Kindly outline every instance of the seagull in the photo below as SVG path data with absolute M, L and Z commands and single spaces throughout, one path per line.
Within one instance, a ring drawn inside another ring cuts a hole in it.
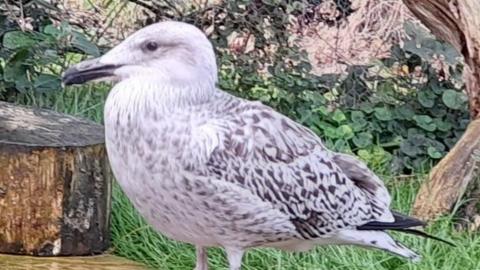
M 314 132 L 261 103 L 238 98 L 217 88 L 217 68 L 215 55 L 212 45 L 204 33 L 193 25 L 171 20 L 150 25 L 134 33 L 101 57 L 80 62 L 65 71 L 62 78 L 65 85 L 82 84 L 91 81 L 111 81 L 115 83 L 106 101 L 104 115 L 106 148 L 114 175 L 123 190 L 139 212 L 154 229 L 172 239 L 192 244 L 196 247 L 196 270 L 207 270 L 207 247 L 222 247 L 226 252 L 230 270 L 240 270 L 245 250 L 258 247 L 270 247 L 293 251 L 306 251 L 318 245 L 354 245 L 379 249 L 417 261 L 420 256 L 392 238 L 385 230 L 407 232 L 438 239 L 413 228 L 426 223 L 390 210 L 391 197 L 383 182 L 359 160 L 353 156 L 328 150 Z

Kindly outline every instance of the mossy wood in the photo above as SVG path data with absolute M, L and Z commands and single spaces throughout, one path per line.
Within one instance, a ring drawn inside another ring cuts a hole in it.
M 472 119 L 480 119 L 480 18 L 479 14 L 480 6 L 480 0 L 426 0 L 422 1 L 412 0 L 403 0 L 412 13 L 417 17 L 440 39 L 450 43 L 463 55 L 465 61 L 464 72 L 464 78 L 469 99 L 469 108 Z M 477 186 L 476 181 L 479 175 L 477 171 L 477 163 L 473 154 L 476 150 L 480 150 L 480 125 L 477 120 L 469 125 L 464 135 L 447 156 L 433 169 L 429 179 L 421 188 L 415 202 L 414 209 L 414 214 L 423 219 L 428 220 L 450 212 L 456 203 L 460 201 L 462 194 L 477 194 L 473 189 Z M 465 198 L 471 203 L 465 208 L 474 209 L 471 205 L 480 198 Z M 473 213 L 468 213 L 469 219 Z
M 87 255 L 101 253 L 109 247 L 109 226 L 111 187 L 111 175 L 104 145 L 104 130 L 102 125 L 46 110 L 28 108 L 0 102 L 0 253 L 37 255 L 42 256 L 69 255 Z
M 117 256 L 109 255 L 82 257 L 36 257 L 12 255 L 0 255 L 0 269 L 11 270 L 148 270 L 145 266 L 139 264 Z

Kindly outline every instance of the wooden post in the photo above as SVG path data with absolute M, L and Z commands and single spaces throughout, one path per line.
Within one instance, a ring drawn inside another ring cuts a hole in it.
M 37 255 L 41 256 L 64 255 L 89 255 L 104 252 L 109 246 L 109 228 L 111 188 L 112 179 L 104 145 L 104 130 L 102 126 L 91 122 L 45 110 L 33 109 L 0 102 L 0 253 Z
M 463 56 L 465 61 L 464 72 L 464 78 L 469 99 L 469 107 L 472 120 L 480 118 L 480 17 L 478 13 L 480 9 L 480 0 L 426 0 L 422 1 L 412 0 L 404 0 L 405 4 L 420 21 L 431 30 L 436 37 L 452 44 Z M 464 135 L 447 156 L 433 169 L 429 179 L 421 188 L 415 202 L 413 214 L 425 220 L 432 219 L 450 211 L 466 190 L 468 186 L 477 186 L 471 183 L 479 177 L 476 169 L 477 163 L 472 153 L 480 148 L 479 121 L 470 123 Z M 472 202 L 476 202 L 480 198 L 474 198 Z

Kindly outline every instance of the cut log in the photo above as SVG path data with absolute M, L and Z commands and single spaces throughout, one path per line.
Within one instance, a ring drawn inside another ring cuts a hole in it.
M 46 110 L 28 108 L 0 102 L 0 253 L 25 254 L 43 256 L 66 255 L 87 255 L 101 253 L 109 247 L 109 223 L 111 200 L 111 185 L 112 179 L 104 145 L 104 129 L 101 125 L 88 121 Z
M 128 260 L 123 258 L 111 255 L 107 255 L 84 257 L 51 257 L 47 258 L 43 257 L 42 258 L 36 257 L 12 255 L 0 255 L 0 269 L 11 270 L 148 270 L 145 266 Z
M 406 5 L 421 22 L 430 29 L 436 37 L 450 43 L 463 55 L 465 63 L 464 70 L 464 77 L 469 103 L 470 114 L 472 119 L 480 119 L 480 18 L 478 14 L 480 7 L 480 0 L 426 0 L 422 1 L 412 0 L 403 0 Z M 422 186 L 417 196 L 414 207 L 414 215 L 425 220 L 429 220 L 450 212 L 456 203 L 461 200 L 461 196 L 467 188 L 467 194 L 475 194 L 479 192 L 471 192 L 467 186 L 472 186 L 472 180 L 477 178 L 476 163 L 472 161 L 471 153 L 479 147 L 478 139 L 479 123 L 473 122 L 468 128 L 465 134 L 449 153 L 433 170 L 428 181 Z

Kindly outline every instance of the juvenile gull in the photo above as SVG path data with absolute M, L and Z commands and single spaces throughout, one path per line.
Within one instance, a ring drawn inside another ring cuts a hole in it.
M 112 80 L 116 82 L 106 101 L 104 115 L 108 156 L 115 176 L 124 191 L 144 218 L 157 230 L 170 238 L 195 245 L 197 250 L 196 270 L 207 269 L 206 247 L 219 246 L 225 248 L 231 270 L 240 270 L 244 250 L 254 247 L 273 247 L 289 250 L 308 250 L 316 245 L 349 244 L 377 248 L 415 260 L 419 259 L 418 255 L 391 238 L 384 229 L 410 231 L 409 227 L 425 225 L 420 221 L 389 210 L 390 196 L 382 181 L 361 162 L 352 156 L 329 151 L 312 131 L 258 102 L 247 101 L 228 94 L 217 88 L 217 65 L 212 45 L 203 33 L 193 25 L 177 22 L 161 22 L 144 28 L 133 34 L 102 57 L 77 64 L 66 71 L 63 78 L 65 84 L 79 84 L 92 80 Z

